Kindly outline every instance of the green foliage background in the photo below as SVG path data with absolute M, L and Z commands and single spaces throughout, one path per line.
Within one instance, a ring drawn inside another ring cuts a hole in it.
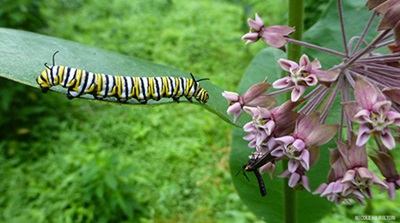
M 187 222 L 254 222 L 258 219 L 243 205 L 233 187 L 228 166 L 231 127 L 216 116 L 199 107 L 181 103 L 154 107 L 113 105 L 77 99 L 70 101 L 63 95 L 51 92 L 43 96 L 38 89 L 28 88 L 1 78 L 1 94 L 0 175 L 5 177 L 0 182 L 0 222 Z M 226 89 L 235 90 L 248 63 L 263 46 L 244 47 L 244 42 L 239 38 L 248 30 L 246 19 L 254 14 L 253 7 L 266 7 L 266 3 L 218 1 L 113 1 L 107 4 L 101 0 L 81 1 L 50 1 L 5 2 L 9 7 L 0 9 L 2 26 L 30 30 L 118 52 L 190 72 L 210 78 L 212 82 Z M 282 18 L 279 22 L 284 22 L 284 9 L 274 6 L 271 17 Z M 47 62 L 51 59 L 50 55 L 42 61 Z
M 38 90 L 0 78 L 0 177 L 0 222 L 253 222 L 261 221 L 244 206 L 233 187 L 228 164 L 232 127 L 216 116 L 197 106 L 190 106 L 186 103 L 157 106 L 135 106 L 113 105 L 77 99 L 70 101 L 63 95 L 52 92 L 44 95 Z M 99 0 L 74 1 L 60 0 L 24 0 L 18 1 L 0 0 L 0 26 L 28 30 L 122 53 L 210 78 L 211 82 L 228 90 L 235 91 L 247 66 L 253 58 L 265 45 L 257 43 L 246 47 L 240 38 L 248 29 L 246 19 L 258 12 L 269 25 L 286 23 L 286 8 L 282 1 L 226 0 L 185 1 L 181 0 L 118 0 L 107 2 Z M 398 213 L 398 207 L 392 202 L 384 203 L 386 194 L 364 207 L 341 206 L 332 210 L 332 214 L 322 221 L 329 222 L 352 222 L 355 214 L 370 213 L 379 214 Z M 314 12 L 306 17 L 306 27 L 312 26 L 323 7 L 320 1 L 309 1 L 307 10 Z M 51 55 L 42 61 L 50 62 Z

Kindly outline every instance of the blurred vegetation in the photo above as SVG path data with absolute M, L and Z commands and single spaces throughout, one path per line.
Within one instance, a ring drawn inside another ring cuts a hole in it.
M 231 127 L 215 116 L 199 107 L 185 104 L 174 104 L 154 107 L 146 106 L 127 107 L 76 99 L 69 102 L 64 95 L 51 92 L 44 95 L 37 89 L 33 89 L 1 78 L 0 83 L 0 174 L 2 178 L 0 182 L 0 222 L 254 222 L 259 221 L 241 202 L 232 185 L 227 162 L 229 151 Z M 0 0 L 0 26 L 28 30 L 66 39 L 118 52 L 191 72 L 202 77 L 209 77 L 212 82 L 228 90 L 235 90 L 247 65 L 252 58 L 265 45 L 255 44 L 246 47 L 240 38 L 248 29 L 246 20 L 257 12 L 267 21 L 267 25 L 286 23 L 286 6 L 281 1 L 227 0 L 212 1 L 156 0 L 117 1 L 83 0 Z M 353 207 L 339 207 L 327 221 L 341 221 L 347 214 L 352 219 L 351 213 L 360 213 Z M 316 21 L 322 7 L 311 0 L 309 6 L 315 14 L 307 19 L 309 25 Z M 384 198 L 375 200 L 374 206 L 383 205 Z

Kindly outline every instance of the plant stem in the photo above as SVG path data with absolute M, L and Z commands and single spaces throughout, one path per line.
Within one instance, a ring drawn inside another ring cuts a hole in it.
M 296 40 L 301 40 L 303 33 L 303 17 L 304 11 L 303 0 L 289 0 L 288 5 L 289 18 L 288 25 L 296 28 L 296 32 L 292 33 L 292 38 Z M 288 180 L 289 179 L 285 178 L 284 183 L 284 188 L 285 218 L 285 223 L 293 223 L 297 222 L 296 194 L 294 190 L 288 186 Z M 302 53 L 302 45 L 292 44 L 288 43 L 288 59 L 293 61 L 297 61 L 300 57 Z M 282 164 L 284 169 L 286 169 L 289 162 L 285 160 Z M 286 95 L 286 99 L 290 101 L 290 94 L 289 91 Z
M 289 0 L 289 5 L 288 3 L 289 11 L 289 18 L 288 25 L 294 27 L 295 27 L 296 31 L 291 35 L 294 40 L 300 40 L 302 39 L 303 31 L 303 0 Z M 302 46 L 300 45 L 288 43 L 288 59 L 291 60 L 298 60 L 301 55 L 302 51 Z

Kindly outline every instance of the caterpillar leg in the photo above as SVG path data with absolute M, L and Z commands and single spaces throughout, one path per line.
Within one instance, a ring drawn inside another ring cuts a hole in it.
M 192 97 L 186 97 L 186 98 L 189 102 L 193 103 Z
M 79 97 L 79 93 L 70 89 L 68 89 L 67 94 L 67 98 L 71 100 L 72 99 L 77 98 L 75 97 Z
M 98 94 L 93 94 L 94 99 L 101 100 L 105 99 L 104 98 L 104 97 L 96 95 Z
M 129 99 L 123 98 L 117 98 L 118 101 L 124 103 L 126 103 L 128 100 Z
M 94 98 L 95 99 L 99 100 L 103 100 L 104 98 L 104 96 L 100 95 L 96 92 L 99 92 L 97 91 L 98 87 L 98 84 L 94 83 L 93 89 L 92 93 L 91 93 Z
M 41 88 L 42 93 L 47 93 L 49 89 L 50 88 L 45 87 L 43 88 Z

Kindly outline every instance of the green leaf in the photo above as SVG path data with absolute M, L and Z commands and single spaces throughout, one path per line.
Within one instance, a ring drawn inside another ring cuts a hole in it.
M 175 76 L 190 77 L 190 71 L 183 71 L 155 64 L 142 60 L 97 48 L 88 46 L 65 40 L 23 31 L 3 28 L 0 28 L 0 77 L 4 77 L 29 86 L 39 88 L 36 79 L 45 68 L 44 63 L 52 64 L 52 56 L 55 51 L 59 51 L 55 59 L 56 64 L 87 70 L 92 72 L 126 76 Z M 227 104 L 227 100 L 221 96 L 223 90 L 217 86 L 213 85 L 210 81 L 201 81 L 201 86 L 209 92 L 210 98 L 206 104 L 201 104 L 194 100 L 193 104 L 200 105 L 231 124 L 233 119 L 226 114 Z M 173 103 L 172 99 L 167 98 L 159 101 L 148 100 L 148 105 L 156 105 L 169 103 Z M 66 89 L 56 86 L 50 89 L 62 93 L 66 93 Z M 133 99 L 123 104 L 132 105 L 142 105 Z M 114 103 L 121 103 L 113 98 L 107 98 L 103 101 Z M 82 98 L 94 100 L 91 95 L 83 95 Z M 201 74 L 194 74 L 197 79 L 201 78 Z M 180 103 L 190 103 L 183 98 Z
M 242 200 L 255 214 L 271 223 L 276 222 L 284 222 L 284 217 L 285 205 L 283 195 L 284 181 L 276 176 L 271 180 L 267 173 L 263 176 L 266 186 L 268 194 L 263 198 L 260 194 L 258 183 L 253 173 L 247 172 L 250 182 L 248 182 L 240 173 L 235 176 L 242 167 L 242 165 L 248 163 L 248 157 L 254 150 L 248 148 L 247 143 L 249 143 L 241 138 L 245 135 L 243 130 L 239 128 L 234 128 L 233 133 L 232 148 L 230 156 L 230 166 L 234 184 Z M 336 1 L 332 1 L 319 21 L 305 33 L 304 39 L 308 42 L 329 48 L 339 51 L 343 51 L 343 44 L 341 38 Z M 268 76 L 268 82 L 272 83 L 278 78 L 278 74 L 282 71 L 277 62 L 278 58 L 286 58 L 285 54 L 275 49 L 267 48 L 254 57 L 247 69 L 238 90 L 241 93 L 245 92 L 252 84 L 264 80 L 266 75 Z M 313 195 L 306 191 L 296 191 L 296 199 L 297 212 L 292 214 L 297 216 L 296 218 L 298 222 L 317 222 L 332 209 L 333 204 L 318 195 Z M 360 35 L 365 24 L 358 21 L 368 21 L 371 14 L 365 7 L 363 2 L 351 1 L 343 1 L 344 13 L 347 35 L 348 39 L 355 35 Z M 320 157 L 318 162 L 306 173 L 309 178 L 311 190 L 315 190 L 320 184 L 327 181 L 327 175 L 330 167 L 329 162 L 329 152 L 328 148 L 335 148 L 336 144 L 332 141 L 320 148 Z M 337 56 L 309 49 L 304 49 L 305 53 L 309 55 L 310 59 L 317 57 L 323 65 L 323 69 L 328 69 L 334 65 L 341 62 L 341 58 Z M 331 112 L 328 122 L 332 122 L 339 123 L 340 113 Z M 240 119 L 240 124 L 246 123 L 251 118 L 244 114 Z M 276 170 L 276 174 L 280 174 L 283 170 L 280 161 Z M 340 103 L 336 103 L 331 111 L 340 111 Z M 283 99 L 278 97 L 281 103 Z M 370 35 L 367 39 L 372 39 Z

